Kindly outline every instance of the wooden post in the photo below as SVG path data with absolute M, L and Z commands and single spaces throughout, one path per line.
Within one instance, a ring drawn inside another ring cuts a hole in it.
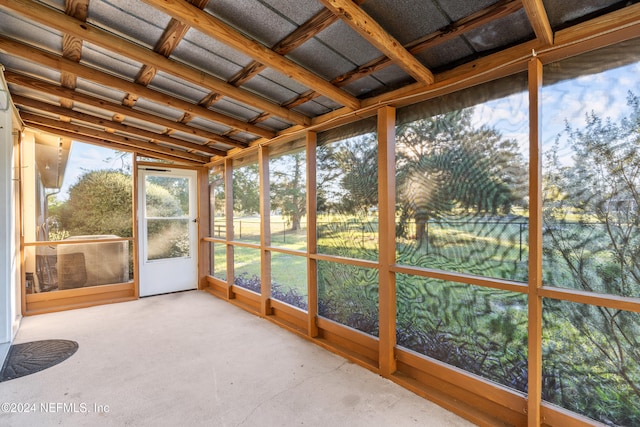
M 226 270 L 227 280 L 227 298 L 232 299 L 235 297 L 231 289 L 234 282 L 234 246 L 228 243 L 234 239 L 233 216 L 233 160 L 230 158 L 226 158 L 224 164 L 225 207 L 226 229 L 226 239 L 227 243 L 226 248 L 227 266 Z
M 268 147 L 264 146 L 260 146 L 258 152 L 259 178 L 260 218 L 260 235 L 261 273 L 261 291 L 260 312 L 263 317 L 271 314 L 270 302 L 271 296 L 271 252 L 267 249 L 271 244 L 270 221 L 270 194 L 269 171 L 269 158 Z
M 542 85 L 542 62 L 535 57 L 529 61 L 528 71 L 530 134 L 530 187 L 529 242 L 528 319 L 528 400 L 527 404 L 528 416 L 528 426 L 541 426 L 542 364 L 542 299 L 539 294 L 542 283 L 542 205 L 541 150 L 540 93 Z
M 386 106 L 378 109 L 378 159 L 379 257 L 379 367 L 381 376 L 388 377 L 396 370 L 395 350 L 396 340 L 396 285 L 395 274 L 389 269 L 395 262 L 395 122 L 396 118 L 395 108 Z
M 307 171 L 306 189 L 307 197 L 306 205 L 307 219 L 307 273 L 308 295 L 308 336 L 313 337 L 318 336 L 317 315 L 318 317 L 318 297 L 317 274 L 317 261 L 310 256 L 317 253 L 317 246 L 316 223 L 317 214 L 316 191 L 316 154 L 317 134 L 314 132 L 307 132 L 306 147 Z
M 210 209 L 209 169 L 205 168 L 198 168 L 197 190 L 198 198 L 197 202 L 198 244 L 198 289 L 202 290 L 208 286 L 207 276 L 210 274 L 210 263 L 211 243 L 205 241 L 204 238 L 209 237 L 212 230 L 210 230 L 210 215 L 214 213 Z
M 140 294 L 139 286 L 140 252 L 141 243 L 139 222 L 142 217 L 142 212 L 139 212 L 140 207 L 139 202 L 138 168 L 138 156 L 136 152 L 131 153 L 132 157 L 132 226 L 133 242 L 131 250 L 133 251 L 134 289 L 134 294 L 135 298 L 139 298 Z

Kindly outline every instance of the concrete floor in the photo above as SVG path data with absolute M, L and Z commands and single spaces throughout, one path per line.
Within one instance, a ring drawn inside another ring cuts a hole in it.
M 0 383 L 0 403 L 8 402 L 24 413 L 6 413 L 6 404 L 0 411 L 0 425 L 5 426 L 178 426 L 442 426 L 460 427 L 472 424 L 395 384 L 277 326 L 203 292 L 194 291 L 146 298 L 136 301 L 24 318 L 15 343 L 46 339 L 66 339 L 78 341 L 78 352 L 60 364 L 35 374 Z

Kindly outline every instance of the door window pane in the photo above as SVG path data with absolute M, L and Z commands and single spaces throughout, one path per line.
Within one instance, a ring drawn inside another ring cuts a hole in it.
M 147 219 L 147 260 L 155 260 L 173 258 L 190 257 L 189 219 Z
M 171 258 L 190 257 L 190 223 L 189 190 L 190 179 L 185 177 L 179 177 L 148 175 L 145 179 L 145 204 L 147 251 L 147 260 L 155 260 Z

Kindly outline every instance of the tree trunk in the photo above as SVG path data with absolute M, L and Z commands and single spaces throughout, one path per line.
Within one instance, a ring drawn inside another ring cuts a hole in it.
M 291 229 L 292 231 L 296 231 L 300 229 L 300 225 L 301 219 L 299 215 L 296 215 L 292 216 L 292 225 Z
M 420 244 L 428 238 L 428 235 L 426 229 L 428 218 L 420 217 L 416 217 L 415 221 L 416 227 L 416 234 L 415 238 L 419 243 Z

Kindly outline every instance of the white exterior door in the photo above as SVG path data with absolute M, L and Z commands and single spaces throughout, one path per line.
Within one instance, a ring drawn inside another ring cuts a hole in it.
M 138 187 L 139 191 L 138 214 L 140 241 L 139 250 L 139 275 L 140 297 L 192 289 L 196 289 L 198 273 L 197 234 L 197 217 L 196 190 L 197 172 L 194 171 L 156 167 L 140 167 L 138 171 Z

